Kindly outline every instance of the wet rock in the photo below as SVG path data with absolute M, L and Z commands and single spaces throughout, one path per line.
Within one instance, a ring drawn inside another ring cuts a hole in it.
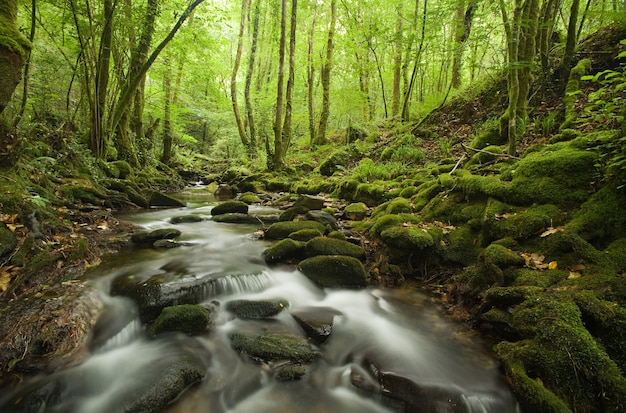
M 335 256 L 319 255 L 319 256 L 308 258 L 300 262 L 298 267 L 301 272 L 310 279 L 319 285 L 324 288 L 351 287 L 365 287 L 367 283 L 367 274 L 363 265 L 359 260 L 353 257 L 345 256 Z
M 12 251 L 17 245 L 17 239 L 14 234 L 10 231 L 4 223 L 0 222 L 0 258 Z
M 288 208 L 280 214 L 279 221 L 292 221 L 298 217 L 298 216 L 306 214 L 309 210 L 307 207 L 303 206 L 293 206 Z
M 404 402 L 405 407 L 405 411 L 412 411 L 439 412 L 443 413 L 448 412 L 469 412 L 468 408 L 463 401 L 463 395 L 462 390 L 457 388 L 453 385 L 440 385 L 424 383 L 419 383 L 412 379 L 393 372 L 379 372 L 378 377 L 382 390 L 382 395 Z
M 27 297 L 11 301 L 0 307 L 0 367 L 3 372 L 15 370 L 25 371 L 32 370 L 52 370 L 81 363 L 87 353 L 91 332 L 105 307 L 98 291 L 81 282 L 67 282 L 41 291 Z
M 329 338 L 332 332 L 334 317 L 341 314 L 341 312 L 335 309 L 328 307 L 308 307 L 291 312 L 291 316 L 295 319 L 310 339 L 316 344 L 322 344 Z
M 192 214 L 187 214 L 189 215 L 184 215 L 172 217 L 169 221 L 173 224 L 188 223 L 194 223 L 203 221 L 203 219 L 200 215 Z
M 293 207 L 301 206 L 305 207 L 309 210 L 317 210 L 322 209 L 326 200 L 323 198 L 318 196 L 306 195 L 302 195 L 294 202 Z
M 308 257 L 312 257 L 320 255 L 337 255 L 348 256 L 360 259 L 365 258 L 365 253 L 364 249 L 347 241 L 326 237 L 318 237 L 308 241 L 305 245 L 305 252 Z
M 181 332 L 192 335 L 202 333 L 208 326 L 210 319 L 209 311 L 200 305 L 186 304 L 174 306 L 165 307 L 155 321 L 151 328 L 152 332 L 156 335 L 167 332 Z
M 344 210 L 344 215 L 347 219 L 356 221 L 360 221 L 366 218 L 369 212 L 369 209 L 365 203 L 360 202 L 358 203 L 353 203 L 347 206 Z
M 274 376 L 276 380 L 283 381 L 290 381 L 297 380 L 307 374 L 309 369 L 307 365 L 297 364 L 291 364 L 279 368 Z
M 232 201 L 226 201 L 213 207 L 211 211 L 211 215 L 215 216 L 224 214 L 229 213 L 233 213 L 248 214 L 248 204 L 240 201 L 236 201 L 230 200 Z
M 150 322 L 158 316 L 164 307 L 182 304 L 196 304 L 220 294 L 232 292 L 233 286 L 248 283 L 260 283 L 259 279 L 263 279 L 263 275 L 260 271 L 258 274 L 233 274 L 221 275 L 211 274 L 200 277 L 183 277 L 179 275 L 171 274 L 158 275 L 145 279 L 138 278 L 133 275 L 122 275 L 114 279 L 111 286 L 111 295 L 129 297 L 138 305 L 140 317 L 144 322 Z
M 131 240 L 136 244 L 153 244 L 156 240 L 171 239 L 178 237 L 182 234 L 179 230 L 170 228 L 164 228 L 151 231 L 143 231 L 135 233 L 131 236 Z
M 129 299 L 125 297 L 110 297 L 104 301 L 105 305 L 103 311 L 98 318 L 96 323 L 92 330 L 92 337 L 89 346 L 90 350 L 96 350 L 104 346 L 110 339 L 114 337 L 135 320 L 138 314 L 135 304 Z
M 287 222 L 278 222 L 271 225 L 265 232 L 265 239 L 283 239 L 289 237 L 290 234 L 304 229 L 315 229 L 322 233 L 326 233 L 326 227 L 321 223 L 314 221 L 291 221 Z
M 277 299 L 279 300 L 245 300 L 235 300 L 227 302 L 224 308 L 235 315 L 236 317 L 246 319 L 254 319 L 269 318 L 277 315 L 285 309 L 289 305 L 287 300 Z
M 321 357 L 321 353 L 313 347 L 303 338 L 291 335 L 282 335 L 269 333 L 251 337 L 238 333 L 231 335 L 231 346 L 236 351 L 244 353 L 253 358 L 267 363 L 279 360 L 288 360 L 293 363 L 309 363 Z
M 319 222 L 330 228 L 334 230 L 338 229 L 337 221 L 334 216 L 329 213 L 325 211 L 315 210 L 309 210 L 305 215 L 305 219 Z
M 302 242 L 292 240 L 291 238 L 287 238 L 278 242 L 265 250 L 263 256 L 267 264 L 275 264 L 297 258 L 303 255 L 304 245 Z
M 171 239 L 161 239 L 156 241 L 151 245 L 155 248 L 167 249 L 176 248 L 183 246 L 184 244 Z
M 247 192 L 238 197 L 238 200 L 247 204 L 252 204 L 261 203 L 262 201 L 260 197 L 254 193 L 252 192 Z
M 185 203 L 173 197 L 166 194 L 155 191 L 153 191 L 150 195 L 148 203 L 150 207 L 185 207 L 186 205 Z
M 245 224 L 260 224 L 263 222 L 257 216 L 245 213 L 225 213 L 219 215 L 213 216 L 213 221 L 222 223 Z
M 232 199 L 234 197 L 234 193 L 230 185 L 226 184 L 220 184 L 214 193 L 215 198 L 219 201 L 223 201 Z

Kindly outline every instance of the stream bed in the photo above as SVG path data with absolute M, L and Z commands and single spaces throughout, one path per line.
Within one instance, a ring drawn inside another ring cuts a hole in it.
M 13 412 L 83 412 L 96 413 L 148 411 L 155 405 L 144 389 L 172 382 L 172 388 L 187 388 L 176 400 L 165 407 L 167 413 L 201 412 L 206 413 L 304 413 L 485 412 L 512 413 L 521 411 L 498 369 L 497 361 L 485 348 L 484 343 L 466 327 L 449 321 L 436 301 L 411 284 L 398 289 L 372 287 L 358 290 L 321 289 L 294 268 L 265 266 L 261 253 L 271 244 L 255 235 L 261 225 L 216 223 L 211 218 L 211 210 L 217 203 L 211 195 L 201 192 L 180 195 L 187 203 L 187 208 L 155 209 L 124 214 L 117 218 L 150 230 L 174 227 L 182 232 L 179 242 L 184 246 L 171 249 L 131 248 L 105 258 L 100 266 L 86 275 L 101 291 L 110 309 L 110 321 L 102 325 L 91 355 L 78 366 L 53 373 L 35 386 L 28 380 L 4 401 L 54 388 L 55 399 L 36 407 L 26 404 Z M 186 285 L 202 280 L 199 292 L 194 290 L 200 304 L 213 308 L 211 326 L 205 333 L 193 336 L 178 334 L 150 335 L 134 303 L 126 297 L 110 296 L 111 286 L 120 276 L 146 282 L 157 277 Z M 285 334 L 307 338 L 293 314 L 317 312 L 331 315 L 332 325 L 324 342 L 310 344 L 320 356 L 307 365 L 306 371 L 293 381 L 277 378 L 281 361 L 263 361 L 234 350 L 231 342 L 233 335 Z M 254 319 L 237 318 L 224 307 L 233 300 L 269 301 L 278 299 L 285 301 L 285 310 L 273 317 Z M 172 225 L 170 218 L 190 214 L 200 215 L 203 221 Z M 260 216 L 276 214 L 276 209 L 251 205 L 250 213 Z M 169 401 L 177 396 L 162 395 L 168 391 L 160 388 L 157 392 Z M 181 366 L 182 375 L 173 374 L 174 366 Z M 2 401 L 4 396 L 0 395 L 0 411 L 5 411 Z

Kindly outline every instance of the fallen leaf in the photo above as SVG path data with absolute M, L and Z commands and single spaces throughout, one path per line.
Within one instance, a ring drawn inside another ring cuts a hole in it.
M 516 214 L 507 213 L 503 213 L 505 214 L 495 214 L 495 218 L 498 220 L 500 220 L 507 219 Z
M 582 275 L 580 273 L 572 271 L 570 271 L 568 278 L 569 279 L 576 279 L 581 277 Z
M 558 268 L 558 264 L 557 261 L 551 261 L 548 265 L 548 269 L 552 270 L 556 270 Z
M 106 230 L 108 229 L 108 225 L 107 221 L 103 220 L 101 220 L 96 222 L 96 227 L 101 230 Z
M 540 235 L 543 238 L 556 233 L 564 231 L 564 228 L 562 227 L 550 227 Z
M 0 270 L 0 291 L 5 292 L 8 288 L 9 285 L 11 281 L 11 275 L 10 270 L 14 267 L 12 266 L 8 266 L 10 267 L 5 267 Z

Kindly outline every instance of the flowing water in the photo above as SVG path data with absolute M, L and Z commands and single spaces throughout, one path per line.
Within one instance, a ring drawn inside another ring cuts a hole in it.
M 107 294 L 115 277 L 131 274 L 141 280 L 157 275 L 174 275 L 183 282 L 210 277 L 216 281 L 203 286 L 203 303 L 224 303 L 234 299 L 287 299 L 289 308 L 270 320 L 246 320 L 233 317 L 226 311 L 219 312 L 209 333 L 184 339 L 169 335 L 149 338 L 130 301 L 121 297 L 106 297 L 115 315 L 110 325 L 122 326 L 101 343 L 83 364 L 60 373 L 66 386 L 55 405 L 40 411 L 105 413 L 124 410 L 122 401 L 130 399 L 142 383 L 163 372 L 163 366 L 173 362 L 182 347 L 194 347 L 195 353 L 206 354 L 206 375 L 200 383 L 190 388 L 165 411 L 170 413 L 200 412 L 215 413 L 313 413 L 352 412 L 356 413 L 431 412 L 518 412 L 519 408 L 499 373 L 496 362 L 478 338 L 462 326 L 448 321 L 438 305 L 416 288 L 409 286 L 400 289 L 322 290 L 296 270 L 282 267 L 268 268 L 262 261 L 262 252 L 269 244 L 255 236 L 258 225 L 226 224 L 210 221 L 210 209 L 216 204 L 211 196 L 186 195 L 187 208 L 147 210 L 119 217 L 149 230 L 174 226 L 169 221 L 170 217 L 192 213 L 206 217 L 202 222 L 175 225 L 183 234 L 184 247 L 164 250 L 132 248 L 107 259 L 88 276 Z M 271 366 L 257 363 L 231 349 L 229 337 L 234 331 L 247 333 L 273 331 L 303 334 L 289 312 L 312 308 L 331 308 L 337 311 L 329 340 L 319 346 L 322 357 L 311 365 L 308 373 L 297 381 L 278 381 L 273 375 Z M 353 378 L 356 373 L 374 388 L 380 388 L 371 369 L 388 372 L 422 388 L 435 389 L 433 398 L 452 393 L 457 401 L 442 400 L 424 401 L 419 408 L 408 407 L 378 391 L 366 391 L 356 387 Z M 275 213 L 271 208 L 251 206 L 250 212 L 261 215 Z

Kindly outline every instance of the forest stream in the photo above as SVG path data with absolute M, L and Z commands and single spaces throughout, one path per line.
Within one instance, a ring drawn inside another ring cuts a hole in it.
M 182 232 L 180 248 L 162 249 L 132 247 L 109 257 L 86 275 L 102 291 L 109 306 L 109 321 L 98 326 L 91 355 L 80 365 L 47 375 L 29 378 L 16 388 L 0 392 L 0 411 L 88 412 L 92 413 L 150 411 L 153 402 L 169 390 L 160 388 L 171 373 L 171 365 L 194 364 L 181 375 L 189 377 L 195 369 L 199 373 L 182 395 L 165 408 L 168 413 L 199 412 L 289 412 L 293 413 L 334 412 L 376 413 L 391 412 L 518 412 L 519 408 L 498 368 L 497 362 L 480 339 L 466 327 L 449 321 L 436 301 L 411 285 L 396 289 L 370 287 L 365 289 L 321 289 L 294 268 L 268 267 L 260 257 L 269 244 L 255 235 L 260 225 L 217 223 L 210 219 L 210 211 L 216 204 L 215 198 L 200 189 L 194 194 L 187 193 L 181 196 L 187 203 L 186 208 L 144 210 L 120 215 L 119 219 L 133 223 L 148 230 L 175 227 Z M 172 333 L 153 336 L 142 321 L 135 304 L 125 297 L 108 295 L 116 279 L 130 276 L 137 280 L 159 279 L 174 280 L 171 285 L 201 285 L 200 303 L 211 310 L 211 324 L 203 333 L 190 336 Z M 233 337 L 273 334 L 299 338 L 318 356 L 307 360 L 305 371 L 287 380 L 281 379 L 280 369 L 291 362 L 283 360 L 264 360 L 233 349 Z M 275 316 L 253 319 L 238 317 L 228 310 L 228 303 L 237 300 L 270 301 L 278 299 L 285 303 L 285 309 Z M 324 341 L 307 341 L 297 315 L 330 316 Z M 172 225 L 170 218 L 192 213 L 204 218 L 200 222 Z M 250 212 L 260 216 L 276 214 L 276 209 L 251 205 Z M 39 410 L 33 410 L 36 403 L 18 403 L 29 399 L 38 400 Z M 180 387 L 179 377 L 170 380 Z

